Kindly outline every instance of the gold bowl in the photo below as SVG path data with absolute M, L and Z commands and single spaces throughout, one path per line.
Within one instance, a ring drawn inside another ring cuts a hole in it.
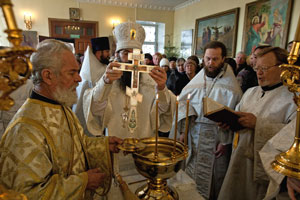
M 132 153 L 134 159 L 136 167 L 139 173 L 148 179 L 148 183 L 144 185 L 137 189 L 135 193 L 140 199 L 155 200 L 159 199 L 162 200 L 175 200 L 179 199 L 178 194 L 175 189 L 170 186 L 167 186 L 167 180 L 176 174 L 181 168 L 184 159 L 186 155 L 185 151 L 185 147 L 183 143 L 176 141 L 176 147 L 174 152 L 174 140 L 166 138 L 159 138 L 157 148 L 158 155 L 156 160 L 155 155 L 155 138 L 144 138 L 139 141 L 145 144 L 145 148 Z

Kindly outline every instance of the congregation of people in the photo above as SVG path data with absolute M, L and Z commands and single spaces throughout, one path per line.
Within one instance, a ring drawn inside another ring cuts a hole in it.
M 93 199 L 96 194 L 109 199 L 114 199 L 112 179 L 115 171 L 129 176 L 135 167 L 133 159 L 119 152 L 118 146 L 127 138 L 142 138 L 155 136 L 157 125 L 160 137 L 174 137 L 175 131 L 179 141 L 188 143 L 189 154 L 183 169 L 195 182 L 197 190 L 204 199 L 215 200 L 297 199 L 300 189 L 300 180 L 284 176 L 273 171 L 269 165 L 276 154 L 285 150 L 279 147 L 283 143 L 291 144 L 292 135 L 287 139 L 285 133 L 294 131 L 297 106 L 294 102 L 293 95 L 281 81 L 280 76 L 282 70 L 279 66 L 288 62 L 288 51 L 281 48 L 263 44 L 256 47 L 249 56 L 240 50 L 233 59 L 228 57 L 226 45 L 218 41 L 210 41 L 203 48 L 203 56 L 199 59 L 195 54 L 188 57 L 169 57 L 157 51 L 154 55 L 144 51 L 144 58 L 140 64 L 150 68 L 150 71 L 138 72 L 122 69 L 124 65 L 131 65 L 129 54 L 134 53 L 134 49 L 142 49 L 146 33 L 142 26 L 133 22 L 124 22 L 115 27 L 116 51 L 114 55 L 110 55 L 110 46 L 108 37 L 93 38 L 82 59 L 76 59 L 69 44 L 56 40 L 45 40 L 38 44 L 37 51 L 30 56 L 33 67 L 32 78 L 12 95 L 18 101 L 11 111 L 1 111 L 0 131 L 0 184 L 24 194 L 30 199 Z M 228 124 L 214 122 L 204 116 L 202 99 L 208 97 L 234 110 L 239 117 L 238 122 L 244 128 L 233 132 Z M 179 101 L 178 122 L 174 121 L 176 102 Z M 183 136 L 188 126 L 188 142 Z M 134 36 L 130 35 L 133 28 L 136 32 Z M 188 98 L 190 103 L 188 108 L 185 102 Z M 158 126 L 155 118 L 158 111 Z M 179 124 L 176 130 L 174 123 Z

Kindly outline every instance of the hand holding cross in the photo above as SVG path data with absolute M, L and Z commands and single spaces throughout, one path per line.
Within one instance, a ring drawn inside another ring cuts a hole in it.
M 111 84 L 114 81 L 120 79 L 120 78 L 123 74 L 123 72 L 118 70 L 113 70 L 114 67 L 120 67 L 121 65 L 115 62 L 110 63 L 108 66 L 107 66 L 105 74 L 103 78 L 104 78 L 104 82 L 107 84 Z

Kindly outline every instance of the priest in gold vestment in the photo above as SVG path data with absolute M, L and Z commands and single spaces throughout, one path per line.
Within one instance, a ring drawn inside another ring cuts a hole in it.
M 111 160 L 111 152 L 118 152 L 116 145 L 122 142 L 119 138 L 113 137 L 104 137 L 90 138 L 85 135 L 81 126 L 77 118 L 69 107 L 77 101 L 76 88 L 81 79 L 78 73 L 79 67 L 69 46 L 61 42 L 54 40 L 46 40 L 39 44 L 37 52 L 32 55 L 31 60 L 33 64 L 33 78 L 34 88 L 30 97 L 19 110 L 8 126 L 1 140 L 0 147 L 0 179 L 2 184 L 8 188 L 25 194 L 30 199 L 92 199 L 94 194 L 104 195 L 109 191 L 111 184 L 112 169 Z

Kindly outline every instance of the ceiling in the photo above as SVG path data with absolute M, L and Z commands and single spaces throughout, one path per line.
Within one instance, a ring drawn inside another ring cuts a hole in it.
M 160 10 L 176 10 L 200 1 L 201 0 L 76 0 L 79 2 L 83 2 L 94 3 L 110 5 L 117 6 L 131 7 L 144 8 Z

